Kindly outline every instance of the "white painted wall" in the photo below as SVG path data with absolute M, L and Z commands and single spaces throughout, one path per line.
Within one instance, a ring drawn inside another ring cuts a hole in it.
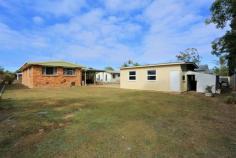
M 113 78 L 113 75 L 111 73 L 107 72 L 100 72 L 96 74 L 96 81 L 99 82 L 103 82 L 107 83 L 112 82 L 119 82 L 120 78 L 117 73 L 115 76 L 115 78 Z
M 234 90 L 236 90 L 236 73 L 234 76 L 233 74 L 230 78 L 230 87 Z
M 212 88 L 212 92 L 215 93 L 216 91 L 216 75 L 201 73 L 189 71 L 189 72 L 186 73 L 190 75 L 195 75 L 195 79 L 197 82 L 197 92 L 204 93 L 207 86 L 213 86 Z

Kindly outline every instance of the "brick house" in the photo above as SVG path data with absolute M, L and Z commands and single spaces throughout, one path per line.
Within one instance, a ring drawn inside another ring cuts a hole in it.
M 29 62 L 24 64 L 20 69 L 22 73 L 22 84 L 30 88 L 51 87 L 66 87 L 77 86 L 81 86 L 82 80 L 82 70 L 83 66 L 67 62 L 61 61 L 52 61 L 48 62 Z

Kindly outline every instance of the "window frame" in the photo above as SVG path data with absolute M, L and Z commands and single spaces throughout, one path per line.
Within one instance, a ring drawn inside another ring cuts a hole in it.
M 73 68 L 63 68 L 63 75 L 66 76 L 76 76 L 76 70 Z M 73 71 L 73 73 L 71 74 L 66 74 L 65 72 L 67 71 Z
M 56 76 L 57 74 L 57 67 L 45 66 L 43 67 L 42 68 L 42 74 L 45 76 Z M 47 74 L 47 70 L 46 69 L 48 68 L 53 68 L 53 74 Z
M 137 79 L 136 75 L 137 77 L 137 71 L 133 70 L 132 70 L 130 71 L 129 70 L 128 79 L 130 81 L 136 81 Z M 131 73 L 129 72 L 135 72 L 135 74 L 133 75 L 129 74 Z M 131 77 L 135 77 L 135 79 L 134 80 L 129 78 Z
M 151 69 L 147 70 L 147 76 L 146 80 L 149 81 L 157 81 L 157 70 L 155 69 Z M 155 71 L 155 74 L 149 74 L 149 71 Z M 155 75 L 155 79 L 153 80 L 148 78 L 150 77 L 154 77 Z

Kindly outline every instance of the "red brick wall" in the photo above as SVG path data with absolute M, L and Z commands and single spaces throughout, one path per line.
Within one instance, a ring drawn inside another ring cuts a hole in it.
M 32 66 L 31 71 L 28 75 L 27 72 L 27 70 L 23 71 L 22 79 L 22 83 L 30 88 L 43 87 L 70 87 L 72 82 L 76 83 L 75 84 L 75 86 L 81 86 L 82 72 L 82 70 L 78 68 L 77 68 L 74 76 L 64 76 L 63 73 L 63 68 L 59 67 L 57 69 L 57 75 L 51 76 L 47 76 L 42 74 L 42 67 L 40 66 Z
M 33 79 L 32 72 L 33 68 L 31 67 L 30 67 L 26 69 L 22 72 L 22 84 L 30 88 L 33 88 Z

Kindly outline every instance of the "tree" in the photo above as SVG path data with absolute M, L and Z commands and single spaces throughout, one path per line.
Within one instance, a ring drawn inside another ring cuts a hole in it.
M 224 76 L 228 76 L 228 70 L 227 61 L 225 57 L 223 56 L 222 55 L 219 59 L 218 63 L 216 64 L 220 65 L 218 67 L 214 67 L 213 70 L 216 75 Z
M 219 38 L 214 40 L 212 43 L 212 54 L 221 57 L 219 56 L 224 56 L 227 61 L 229 75 L 232 75 L 236 70 L 236 0 L 215 0 L 212 5 L 210 9 L 211 13 L 211 17 L 206 21 L 207 24 L 212 23 L 216 24 L 216 28 L 222 29 L 226 27 L 229 22 L 231 30 L 227 31 L 225 35 Z
M 110 71 L 114 71 L 114 70 L 111 66 L 107 66 L 106 68 L 105 66 L 105 70 Z
M 129 65 L 125 62 L 126 63 L 122 64 L 121 68 L 122 67 L 129 67 Z
M 15 74 L 8 71 L 5 71 L 3 79 L 4 82 L 8 84 L 12 84 L 12 83 L 15 79 Z
M 140 64 L 136 62 L 137 63 L 133 63 L 133 66 L 140 66 Z
M 4 73 L 4 69 L 0 66 L 0 74 L 3 74 Z
M 121 67 L 125 67 L 134 66 L 140 66 L 140 64 L 136 62 L 131 61 L 133 60 L 128 60 L 128 61 L 123 63 Z
M 195 48 L 189 48 L 184 51 L 180 52 L 180 54 L 176 55 L 176 57 L 178 61 L 187 62 L 193 62 L 197 64 L 198 65 L 200 64 L 200 60 L 201 58 L 199 54 L 198 53 L 197 49 Z
M 3 80 L 3 83 L 7 83 L 10 84 L 14 81 L 15 77 L 15 73 L 9 72 L 11 71 L 4 70 L 4 68 L 0 67 L 0 85 Z

